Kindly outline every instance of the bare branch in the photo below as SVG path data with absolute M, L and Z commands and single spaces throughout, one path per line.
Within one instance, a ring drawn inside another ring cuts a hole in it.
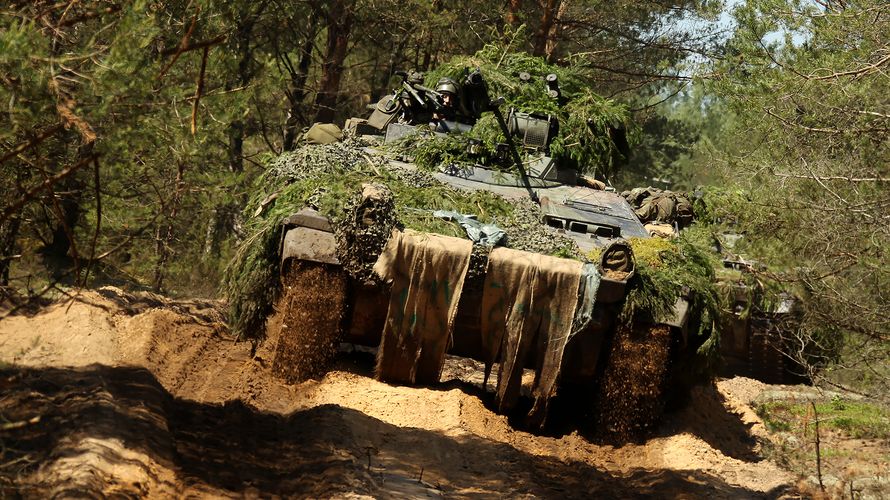
M 220 35 L 211 39 L 198 42 L 187 46 L 181 49 L 181 53 L 204 48 L 222 43 L 226 40 L 226 35 Z M 168 56 L 176 53 L 180 51 L 180 47 L 175 49 L 168 49 L 161 52 L 161 56 Z
M 205 46 L 203 50 L 201 65 L 197 82 L 197 86 L 194 100 L 192 104 L 191 127 L 191 132 L 193 136 L 196 134 L 197 126 L 197 112 L 204 85 L 204 80 L 206 67 L 210 46 Z
M 104 9 L 93 11 L 71 19 L 60 22 L 57 26 L 58 28 L 71 26 L 78 23 L 120 11 L 121 7 L 118 5 L 112 5 Z
M 231 89 L 219 91 L 219 90 L 207 92 L 202 94 L 201 97 L 203 99 L 210 97 L 232 93 L 239 92 L 247 89 L 251 87 L 250 85 L 246 85 Z M 198 99 L 196 95 L 193 95 L 182 98 L 186 101 Z
M 0 158 L 0 164 L 6 161 L 10 158 L 17 155 L 38 144 L 55 134 L 63 128 L 62 124 L 56 124 L 42 131 L 30 140 L 15 147 L 1 157 Z
M 845 76 L 858 76 L 875 71 L 876 69 L 890 61 L 890 54 L 889 54 L 873 64 L 867 66 L 859 69 L 835 73 L 826 76 L 816 77 L 811 75 L 806 78 L 816 80 L 820 81 L 837 78 Z
M 96 222 L 95 229 L 90 249 L 90 257 L 86 264 L 81 286 L 86 286 L 91 268 L 93 265 L 102 219 L 101 195 L 100 176 L 100 169 L 98 155 L 93 159 L 94 169 L 94 184 L 96 200 Z
M 785 173 L 774 173 L 775 177 L 806 179 L 826 181 L 836 181 L 859 182 L 890 182 L 890 178 L 873 177 L 867 178 L 861 178 L 838 176 L 826 176 L 804 175 Z
M 76 102 L 72 98 L 65 94 L 58 82 L 58 80 L 54 77 L 49 84 L 50 89 L 57 98 L 56 109 L 66 128 L 75 128 L 81 136 L 86 146 L 94 143 L 97 137 L 91 125 L 73 112 L 76 107 Z
M 186 51 L 190 38 L 196 26 L 198 16 L 200 12 L 200 5 L 198 5 L 189 27 L 187 31 L 182 38 L 180 43 L 173 52 L 174 56 L 161 70 L 157 78 L 160 81 L 166 73 L 178 59 L 182 53 Z M 163 51 L 161 55 L 166 55 Z
M 71 175 L 84 166 L 90 163 L 96 155 L 93 154 L 84 158 L 55 175 L 51 177 L 46 178 L 44 182 L 34 187 L 22 195 L 20 199 L 5 208 L 0 214 L 0 223 L 4 222 L 14 213 L 41 192 L 48 189 L 61 180 Z

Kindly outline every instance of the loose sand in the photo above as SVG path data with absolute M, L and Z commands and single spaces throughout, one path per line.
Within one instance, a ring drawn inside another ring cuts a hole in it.
M 396 497 L 457 496 L 561 497 L 772 498 L 792 492 L 793 477 L 758 455 L 765 428 L 748 406 L 764 385 L 738 377 L 695 389 L 690 407 L 668 414 L 651 439 L 618 447 L 594 443 L 570 426 L 539 436 L 512 427 L 508 419 L 486 407 L 491 395 L 481 389 L 482 367 L 471 360 L 448 357 L 442 383 L 434 387 L 391 386 L 372 379 L 373 355 L 365 352 L 340 353 L 326 376 L 297 384 L 286 384 L 271 374 L 277 339 L 271 338 L 257 346 L 231 339 L 213 302 L 178 302 L 144 294 L 137 297 L 109 287 L 47 308 L 31 316 L 11 316 L 0 321 L 0 437 L 4 446 L 0 476 L 0 496 L 42 497 L 87 492 L 144 496 L 225 496 Z

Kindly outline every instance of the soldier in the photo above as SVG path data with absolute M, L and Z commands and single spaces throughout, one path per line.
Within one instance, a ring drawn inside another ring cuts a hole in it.
M 435 131 L 442 132 L 448 132 L 454 129 L 457 118 L 458 104 L 457 102 L 459 90 L 457 83 L 453 80 L 447 77 L 443 77 L 438 82 L 435 89 L 441 98 L 440 106 L 433 115 L 433 119 L 430 125 Z

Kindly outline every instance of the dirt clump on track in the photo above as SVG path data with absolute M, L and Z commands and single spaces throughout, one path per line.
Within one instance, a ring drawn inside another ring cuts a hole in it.
M 598 425 L 605 435 L 623 440 L 641 434 L 656 424 L 656 419 L 661 415 L 665 374 L 669 363 L 668 356 L 670 340 L 670 331 L 666 325 L 648 326 L 642 328 L 630 329 L 626 327 L 619 327 L 614 338 L 601 389 L 600 401 L 620 401 L 620 404 L 602 404 L 607 409 L 598 415 Z
M 432 388 L 388 385 L 372 379 L 373 354 L 359 352 L 337 354 L 332 370 L 322 377 L 291 385 L 274 376 L 272 366 L 278 340 L 272 337 L 255 347 L 230 337 L 214 302 L 174 301 L 146 294 L 131 295 L 111 287 L 81 294 L 77 300 L 55 304 L 30 316 L 13 316 L 0 320 L 0 435 L 0 497 L 94 496 L 333 497 L 645 497 L 772 498 L 790 491 L 791 476 L 758 456 L 757 418 L 744 401 L 735 397 L 742 389 L 723 390 L 720 384 L 698 388 L 690 407 L 669 415 L 649 441 L 619 446 L 595 444 L 575 430 L 556 435 L 535 435 L 516 429 L 486 406 L 491 396 L 481 389 L 482 366 L 472 360 L 447 358 L 442 383 Z
M 278 330 L 299 332 L 299 335 L 284 335 L 278 339 L 273 362 L 273 374 L 289 382 L 299 382 L 321 374 L 336 354 L 343 311 L 346 305 L 347 275 L 341 271 L 330 271 L 316 265 L 309 265 L 293 261 L 282 280 L 284 286 Z

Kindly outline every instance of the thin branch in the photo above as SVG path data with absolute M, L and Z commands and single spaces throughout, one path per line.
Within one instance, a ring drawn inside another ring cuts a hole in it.
M 844 204 L 849 206 L 850 204 L 848 201 L 835 192 L 830 188 L 821 180 L 816 175 L 810 167 L 808 163 L 804 157 L 800 157 L 801 162 L 809 173 L 812 178 L 824 189 L 838 200 Z
M 164 207 L 162 209 L 157 211 L 152 219 L 151 219 L 144 225 L 132 232 L 119 244 L 107 251 L 95 257 L 95 262 L 99 262 L 114 253 L 123 248 L 128 244 L 136 237 L 144 233 L 146 229 L 152 227 L 163 213 L 162 211 Z
M 693 77 L 678 75 L 673 75 L 641 72 L 626 70 L 588 62 L 585 66 L 592 68 L 601 70 L 610 73 L 634 77 L 643 77 L 652 78 L 656 80 L 683 81 L 692 81 Z
M 863 114 L 876 116 L 884 118 L 890 118 L 890 115 L 880 113 L 872 111 L 866 110 L 857 110 L 858 113 Z
M 87 13 L 77 17 L 61 22 L 57 25 L 58 28 L 71 26 L 78 23 L 99 17 L 103 15 L 117 12 L 121 10 L 120 5 L 112 5 L 107 8 Z
M 100 175 L 100 169 L 98 155 L 93 160 L 94 168 L 94 182 L 96 201 L 96 224 L 90 250 L 90 257 L 86 264 L 81 286 L 85 287 L 87 283 L 90 271 L 94 263 L 94 259 L 102 220 L 101 196 Z
M 272 143 L 269 139 L 267 135 L 267 129 L 265 120 L 263 115 L 261 111 L 261 107 L 257 105 L 256 108 L 259 119 L 260 125 L 261 136 L 268 148 L 275 154 L 280 154 L 280 152 Z M 256 102 L 256 98 L 254 96 L 254 102 Z
M 758 45 L 762 48 L 764 52 L 771 61 L 779 67 L 785 70 L 789 71 L 802 78 L 807 79 L 808 77 L 804 75 L 797 71 L 794 67 L 786 66 L 773 57 L 772 53 L 770 51 L 764 44 L 762 40 L 758 40 Z
M 774 173 L 775 176 L 785 178 L 808 179 L 814 180 L 831 181 L 866 182 L 890 182 L 890 178 L 873 177 L 869 178 L 859 178 L 839 176 L 826 176 L 804 175 L 785 173 Z
M 82 159 L 75 164 L 70 166 L 52 177 L 45 178 L 44 182 L 32 188 L 28 191 L 18 200 L 5 208 L 0 214 L 0 223 L 4 222 L 14 213 L 32 199 L 39 193 L 51 187 L 56 183 L 71 175 L 84 166 L 90 163 L 96 155 L 94 154 Z
M 71 297 L 71 295 L 57 286 L 62 280 L 74 272 L 73 268 L 58 276 L 57 280 L 53 281 L 47 285 L 41 290 L 35 294 L 29 294 L 27 299 L 25 302 L 17 304 L 0 316 L 0 321 L 15 314 L 21 309 L 29 304 L 33 300 L 41 297 L 50 291 L 54 289 L 66 296 Z
M 187 31 L 174 51 L 174 56 L 161 70 L 156 80 L 161 80 L 165 75 L 166 73 L 178 59 L 187 47 L 191 36 L 196 26 L 197 19 L 201 9 L 200 5 L 197 5 L 195 14 L 194 14 L 190 25 Z M 165 55 L 162 51 L 162 55 Z
M 250 85 L 246 85 L 227 90 L 219 91 L 213 91 L 202 94 L 200 98 L 205 99 L 211 97 L 237 92 L 248 89 L 252 86 Z M 194 100 L 198 97 L 194 95 L 182 98 L 185 101 Z
M 61 123 L 49 127 L 28 141 L 20 144 L 12 149 L 1 157 L 0 158 L 0 163 L 2 163 L 13 157 L 38 144 L 50 137 L 62 129 L 63 127 Z
M 774 113 L 771 108 L 765 108 L 765 112 L 769 115 L 779 120 L 787 126 L 792 126 L 796 127 L 813 132 L 827 133 L 832 134 L 839 134 L 845 132 L 837 129 L 822 128 L 810 127 L 803 125 L 795 123 L 790 122 L 784 118 Z
M 191 132 L 193 136 L 196 134 L 197 128 L 197 114 L 199 103 L 204 87 L 204 80 L 206 67 L 210 46 L 205 46 L 203 50 L 201 65 L 197 82 L 197 86 L 194 100 L 192 104 L 191 127 Z
M 65 18 L 72 7 L 76 4 L 78 0 L 69 0 L 69 1 L 61 15 L 58 22 L 60 27 L 62 22 L 64 22 Z
M 220 35 L 216 37 L 208 40 L 195 43 L 186 47 L 181 49 L 181 53 L 199 49 L 203 49 L 204 47 L 216 45 L 226 40 L 226 35 Z M 180 51 L 180 47 L 175 49 L 168 49 L 161 52 L 161 56 L 168 56 L 176 53 Z
M 71 3 L 62 1 L 48 6 L 43 10 L 38 13 L 33 19 L 39 19 L 53 11 L 58 9 L 64 6 L 66 7 Z
M 12 430 L 21 428 L 39 423 L 42 417 L 38 415 L 30 419 L 21 421 L 0 424 L 0 430 Z
M 843 76 L 858 76 L 875 70 L 882 65 L 890 61 L 890 55 L 888 55 L 875 63 L 859 69 L 836 73 L 830 75 L 819 77 L 809 76 L 808 79 L 819 81 L 842 77 Z
M 676 90 L 667 96 L 654 103 L 645 105 L 645 106 L 638 108 L 632 108 L 628 110 L 632 112 L 637 112 L 653 108 L 658 106 L 674 97 L 684 90 L 688 86 L 688 82 L 684 82 L 683 85 L 678 86 Z

